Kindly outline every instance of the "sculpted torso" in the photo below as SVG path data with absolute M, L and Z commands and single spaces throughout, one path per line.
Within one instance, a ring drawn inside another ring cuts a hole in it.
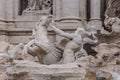
M 69 63 L 71 63 L 75 61 L 75 54 L 78 50 L 83 48 L 83 44 L 84 44 L 88 42 L 94 42 L 94 40 L 92 40 L 89 38 L 88 37 L 88 36 L 92 35 L 83 29 L 85 28 L 80 28 L 78 27 L 76 31 L 74 33 L 70 34 L 63 31 L 57 28 L 53 25 L 51 26 L 55 32 L 59 35 L 63 37 L 65 37 L 71 40 L 66 44 L 63 54 L 63 59 L 62 63 L 66 63 L 64 64 Z M 93 37 L 96 39 L 96 38 L 94 35 Z

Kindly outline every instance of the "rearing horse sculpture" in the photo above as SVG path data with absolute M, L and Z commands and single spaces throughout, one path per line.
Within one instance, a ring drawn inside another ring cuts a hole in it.
M 67 42 L 68 43 L 72 41 L 70 40 L 74 40 L 74 39 L 70 39 L 66 40 L 65 37 L 63 40 L 63 38 L 57 42 L 57 44 L 55 45 L 51 42 L 50 41 L 48 37 L 47 27 L 50 26 L 55 28 L 55 30 L 59 32 L 60 30 L 60 34 L 64 34 L 62 33 L 66 34 L 65 32 L 61 31 L 61 30 L 54 27 L 54 22 L 52 22 L 52 18 L 49 18 L 49 16 L 45 16 L 41 17 L 40 21 L 36 26 L 36 27 L 33 31 L 33 33 L 34 39 L 29 42 L 25 45 L 23 50 L 26 55 L 27 53 L 35 57 L 36 56 L 37 56 L 40 62 L 40 63 L 45 64 L 50 64 L 63 63 L 62 59 L 60 58 L 64 57 L 63 52 L 64 50 L 65 52 L 65 47 Z M 79 46 L 75 52 L 79 50 L 78 49 L 79 47 L 80 49 L 84 54 L 85 52 L 83 48 L 82 50 L 83 45 L 86 43 L 91 43 L 91 42 L 95 43 L 97 40 L 97 38 L 93 35 L 95 34 L 93 30 L 92 33 L 86 31 L 82 28 L 78 28 L 75 32 L 74 34 L 70 34 L 68 35 L 73 35 L 73 37 L 75 37 L 75 41 L 76 41 L 80 44 L 77 44 L 81 46 L 80 47 Z M 94 40 L 93 40 L 87 37 L 91 35 L 88 35 L 90 33 L 92 35 L 93 39 L 96 39 Z M 78 36 L 82 36 L 83 37 L 79 39 L 82 41 L 80 43 L 78 39 L 80 38 Z M 14 55 L 17 53 L 14 51 L 11 53 Z M 11 57 L 12 60 L 15 57 Z M 85 32 L 87 35 L 84 35 Z M 75 47 L 73 46 L 72 46 L 73 48 Z M 52 23 L 51 25 L 49 24 Z M 75 57 L 74 55 L 73 57 Z M 70 58 L 69 56 L 68 58 Z
M 62 54 L 62 51 L 53 45 L 53 43 L 51 43 L 48 37 L 47 27 L 50 25 L 52 19 L 49 18 L 49 16 L 43 16 L 40 20 L 40 21 L 37 25 L 33 32 L 35 34 L 33 34 L 35 39 L 29 42 L 25 45 L 25 49 L 24 49 L 26 53 L 28 53 L 32 55 L 33 56 L 37 56 L 40 62 L 44 64 L 54 64 L 59 62 L 61 58 Z

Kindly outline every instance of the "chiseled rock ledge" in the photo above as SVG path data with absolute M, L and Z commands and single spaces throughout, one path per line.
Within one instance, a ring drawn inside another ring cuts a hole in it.
M 60 64 L 52 65 L 44 65 L 29 61 L 15 61 L 14 63 L 16 64 L 14 65 L 10 68 L 7 71 L 8 75 L 12 76 L 16 79 L 14 80 L 81 80 L 85 78 L 86 70 L 84 68 L 80 68 L 77 64 L 74 63 L 70 64 L 62 64 L 58 65 Z
M 110 65 L 102 67 L 89 67 L 88 68 L 88 64 L 86 64 L 87 67 L 86 68 L 84 63 L 84 65 L 84 66 L 82 66 L 77 62 L 69 64 L 59 64 L 51 65 L 47 65 L 37 64 L 39 63 L 23 60 L 16 60 L 15 62 L 14 60 L 14 65 L 11 65 L 13 66 L 7 69 L 8 78 L 12 78 L 11 80 L 40 80 L 120 80 L 120 65 Z M 85 62 L 85 63 L 87 62 L 85 60 Z M 82 63 L 83 64 L 84 62 Z

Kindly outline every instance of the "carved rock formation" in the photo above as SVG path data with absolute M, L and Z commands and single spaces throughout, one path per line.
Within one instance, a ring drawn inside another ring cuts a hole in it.
M 113 31 L 118 32 L 120 32 L 120 24 L 119 26 L 120 22 L 120 0 L 108 0 L 107 3 L 107 9 L 105 15 L 106 19 L 105 20 L 105 29 L 109 31 L 109 32 Z

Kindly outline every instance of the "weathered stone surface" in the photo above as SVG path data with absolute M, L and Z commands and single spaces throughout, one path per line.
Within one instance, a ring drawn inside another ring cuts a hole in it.
M 120 24 L 119 26 L 120 20 L 120 13 L 119 15 L 120 11 L 120 4 L 119 6 L 120 2 L 119 0 L 108 0 L 107 3 L 107 7 L 105 15 L 106 17 L 105 22 L 105 26 L 106 30 L 108 30 L 110 32 L 115 32 L 120 33 Z
M 8 73 L 9 77 L 13 77 L 14 79 L 21 80 L 21 79 L 24 80 L 30 80 L 28 79 L 37 80 L 119 80 L 120 76 L 120 66 L 118 65 L 111 65 L 103 67 L 95 67 L 93 66 L 91 67 L 87 65 L 87 67 L 81 66 L 80 65 L 76 63 L 66 64 L 47 65 L 44 65 L 29 61 L 25 61 L 21 60 L 23 61 L 15 61 L 13 66 L 7 69 L 7 75 Z
M 7 54 L 0 54 L 0 65 L 2 63 L 6 63 L 7 62 L 9 58 Z
M 9 51 L 10 44 L 6 42 L 0 42 L 0 53 L 5 53 L 6 52 L 7 54 L 8 49 Z
M 58 65 L 57 64 L 55 65 L 43 65 L 36 63 L 28 61 L 15 61 L 15 63 L 16 65 L 8 69 L 8 74 L 17 74 L 19 76 L 22 74 L 24 74 L 28 76 L 27 78 L 35 80 L 37 79 L 38 80 L 52 80 L 56 78 L 59 78 L 59 79 L 56 80 L 61 80 L 59 77 L 64 78 L 64 80 L 70 80 L 68 79 L 73 80 L 71 79 L 75 80 L 79 80 L 84 79 L 86 72 L 87 71 L 83 68 L 79 68 L 77 64 L 73 63 L 74 64 L 64 64 L 60 65 L 62 64 Z M 21 78 L 20 76 L 19 78 Z
M 117 64 L 117 61 L 119 64 L 119 59 L 118 59 L 120 55 L 120 46 L 116 44 L 111 44 L 101 43 L 101 44 L 94 48 L 94 50 L 99 54 L 96 55 L 98 62 L 99 62 L 104 65 L 107 65 L 108 63 L 111 64 Z
M 2 64 L 0 62 L 0 80 L 4 80 L 8 79 L 8 77 L 6 73 L 6 69 L 11 66 L 9 64 L 9 63 L 4 64 L 6 63 Z
M 5 63 L 3 64 L 7 63 L 8 59 L 9 61 L 9 56 L 8 51 L 12 48 L 12 44 L 11 46 L 8 42 L 0 42 L 0 64 L 1 64 Z
M 0 80 L 6 80 L 8 78 L 7 75 L 8 74 L 3 73 L 1 74 L 0 75 Z
M 21 78 L 20 75 L 24 75 L 23 74 L 25 75 L 21 77 L 25 77 L 22 79 L 25 80 L 25 79 L 27 75 L 27 79 L 38 80 L 55 80 L 53 79 L 58 80 L 81 80 L 85 78 L 86 70 L 83 68 L 78 67 L 78 65 L 74 63 L 72 64 L 62 64 L 58 65 L 60 64 L 56 65 L 58 64 L 54 65 L 42 65 L 34 62 L 28 61 L 15 61 L 15 63 L 16 65 L 12 67 L 7 70 L 8 74 L 13 74 L 13 77 L 16 73 L 17 75 L 16 79 Z
M 92 56 L 85 56 L 87 57 L 82 57 L 77 59 L 76 62 L 79 66 L 81 66 L 85 68 L 89 68 L 89 66 L 97 66 L 97 60 Z
M 97 78 L 96 79 L 96 74 L 92 72 L 90 72 L 88 71 L 85 76 L 85 80 L 96 80 Z
M 108 73 L 112 75 L 113 79 L 114 80 L 119 80 L 120 78 L 120 65 L 107 65 L 109 66 L 102 67 L 98 70 L 100 70 Z

